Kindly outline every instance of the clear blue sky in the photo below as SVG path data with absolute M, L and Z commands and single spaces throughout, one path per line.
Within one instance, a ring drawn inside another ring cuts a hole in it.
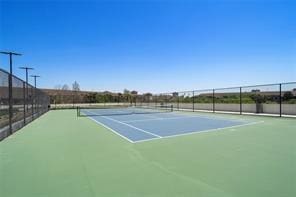
M 125 88 L 142 92 L 165 92 L 177 90 L 187 90 L 268 83 L 292 81 L 296 81 L 296 1 L 231 0 L 161 1 L 154 0 L 148 1 L 46 1 L 6 1 L 0 0 L 0 50 L 10 50 L 23 53 L 23 57 L 16 57 L 14 70 L 17 75 L 24 78 L 24 73 L 16 67 L 25 65 L 32 66 L 37 70 L 33 72 L 42 76 L 39 81 L 40 87 L 51 88 L 59 84 L 70 84 L 77 79 L 83 90 L 100 90 L 121 91 Z M 0 59 L 0 67 L 8 69 L 8 58 L 2 55 Z

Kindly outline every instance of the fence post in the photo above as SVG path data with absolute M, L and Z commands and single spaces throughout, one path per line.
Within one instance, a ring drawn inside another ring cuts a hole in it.
M 35 109 L 39 117 L 40 113 L 39 104 L 40 100 L 39 102 L 40 96 L 40 91 L 37 95 L 36 93 L 36 100 Z
M 34 87 L 33 91 L 33 95 L 32 106 L 33 110 L 32 111 L 34 112 L 32 112 L 35 116 L 36 110 L 35 111 L 36 98 L 36 87 Z
M 213 99 L 213 112 L 215 112 L 215 89 L 213 89 L 213 95 L 212 93 Z
M 195 107 L 194 104 L 195 106 L 194 101 L 195 101 L 194 96 L 194 91 L 192 91 L 193 95 L 192 93 L 192 100 L 193 104 L 192 108 L 193 112 L 195 111 Z
M 282 84 L 279 84 L 279 97 L 280 111 L 280 117 L 282 117 Z
M 23 122 L 24 120 L 24 125 L 26 125 L 26 101 L 25 100 L 26 96 L 25 98 L 26 91 L 25 86 L 25 82 L 23 82 L 23 106 L 24 114 L 23 112 L 24 118 Z
M 240 114 L 242 114 L 242 87 L 240 87 Z
M 72 90 L 71 94 L 72 100 L 72 107 L 74 110 L 75 105 L 74 107 L 74 95 Z
M 177 109 L 179 112 L 179 101 L 180 103 L 179 97 L 179 93 L 178 91 L 177 100 Z
M 141 106 L 145 106 L 144 102 L 145 104 L 145 101 L 144 96 L 142 94 L 141 96 Z
M 12 96 L 12 70 L 9 74 L 9 135 L 13 134 L 12 133 L 12 125 L 13 111 Z
M 34 120 L 34 98 L 32 90 L 32 87 L 31 89 L 31 100 L 32 114 L 32 120 Z

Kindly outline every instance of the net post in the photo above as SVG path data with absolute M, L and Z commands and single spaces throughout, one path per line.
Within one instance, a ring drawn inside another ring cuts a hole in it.
M 79 117 L 79 112 L 80 114 L 79 110 L 79 106 L 78 105 L 76 110 L 77 114 L 77 117 Z

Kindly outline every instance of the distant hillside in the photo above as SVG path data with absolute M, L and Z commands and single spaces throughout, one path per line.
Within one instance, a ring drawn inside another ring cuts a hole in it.
M 50 103 L 54 104 L 54 103 L 58 104 L 65 103 L 81 103 L 90 102 L 88 103 L 97 102 L 105 102 L 106 100 L 106 96 L 108 101 L 113 100 L 121 95 L 121 93 L 114 93 L 106 91 L 102 92 L 88 91 L 74 91 L 70 90 L 54 89 L 42 89 L 42 91 L 43 91 L 50 96 Z
M 75 92 L 71 90 L 67 90 L 55 89 L 42 89 L 42 91 L 43 91 L 49 95 L 50 95 L 50 96 L 59 94 L 64 95 L 73 95 Z M 98 92 L 88 91 L 79 91 L 79 94 L 85 94 L 92 93 L 96 93 Z

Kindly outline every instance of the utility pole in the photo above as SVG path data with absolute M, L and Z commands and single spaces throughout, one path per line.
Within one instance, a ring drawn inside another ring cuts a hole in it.
M 12 102 L 13 104 L 12 95 L 12 73 L 13 75 L 12 66 L 12 57 L 13 55 L 17 56 L 21 56 L 22 54 L 11 52 L 0 51 L 1 54 L 9 55 L 10 70 L 9 79 L 9 134 L 12 134 L 12 126 L 13 110 L 13 106 Z

